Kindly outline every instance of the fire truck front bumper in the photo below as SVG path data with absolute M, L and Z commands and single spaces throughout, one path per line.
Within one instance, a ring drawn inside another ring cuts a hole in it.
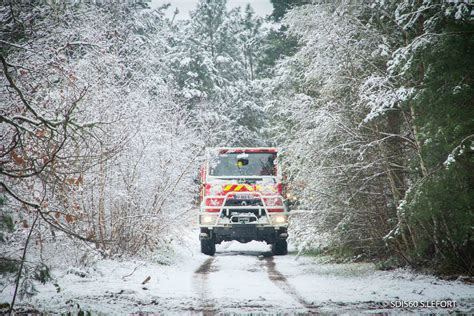
M 286 226 L 260 226 L 248 224 L 237 224 L 233 225 L 228 225 L 224 227 L 201 227 L 200 239 L 214 239 L 215 243 L 219 244 L 223 241 L 230 241 L 235 240 L 244 243 L 254 240 L 259 241 L 264 241 L 271 244 L 277 239 L 286 239 L 288 235 Z

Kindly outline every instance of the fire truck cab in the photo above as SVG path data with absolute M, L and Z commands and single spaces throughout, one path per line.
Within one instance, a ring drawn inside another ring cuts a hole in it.
M 253 240 L 262 241 L 272 245 L 272 254 L 277 255 L 287 255 L 288 219 L 288 210 L 283 197 L 282 174 L 278 162 L 279 152 L 277 148 L 213 148 L 208 150 L 207 155 L 208 159 L 200 171 L 200 206 L 199 217 L 201 252 L 211 256 L 215 254 L 216 245 L 224 241 L 236 240 L 245 243 Z

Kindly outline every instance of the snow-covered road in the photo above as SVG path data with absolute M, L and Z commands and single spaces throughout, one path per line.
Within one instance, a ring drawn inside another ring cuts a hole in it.
M 378 271 L 370 264 L 361 263 L 343 264 L 327 264 L 316 258 L 301 257 L 296 261 L 294 255 L 272 257 L 266 244 L 254 242 L 245 245 L 234 242 L 218 246 L 216 257 L 209 257 L 196 253 L 183 257 L 179 264 L 167 266 L 144 262 L 102 260 L 88 268 L 80 270 L 73 268 L 55 275 L 57 281 L 44 285 L 37 285 L 39 293 L 30 300 L 21 302 L 18 306 L 43 311 L 90 311 L 108 314 L 151 313 L 182 314 L 253 313 L 269 314 L 282 313 L 290 314 L 297 313 L 315 314 L 326 313 L 382 312 L 405 313 L 414 308 L 392 308 L 389 302 L 425 302 L 455 300 L 457 305 L 455 309 L 425 308 L 424 311 L 448 312 L 454 310 L 473 312 L 474 287 L 460 282 L 447 282 L 434 277 L 414 273 L 406 270 Z M 12 288 L 7 288 L 0 295 L 0 301 L 7 301 Z

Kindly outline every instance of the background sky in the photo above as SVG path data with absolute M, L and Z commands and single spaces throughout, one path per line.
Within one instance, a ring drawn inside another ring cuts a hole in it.
M 170 3 L 171 5 L 170 9 L 167 10 L 167 15 L 171 17 L 176 7 L 178 8 L 180 12 L 176 18 L 179 19 L 189 19 L 189 11 L 195 8 L 195 7 L 199 0 L 151 0 L 151 7 L 155 8 L 163 4 Z M 239 6 L 243 8 L 245 7 L 247 3 L 250 3 L 257 14 L 263 17 L 272 13 L 272 6 L 270 0 L 228 0 L 228 7 L 231 8 L 237 7 Z

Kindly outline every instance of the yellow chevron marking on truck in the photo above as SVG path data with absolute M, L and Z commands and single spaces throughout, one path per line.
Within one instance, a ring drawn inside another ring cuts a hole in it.
M 273 192 L 277 192 L 277 188 L 275 186 L 271 185 L 268 186 L 268 190 L 269 190 Z
M 277 190 L 276 186 L 270 185 L 255 185 L 255 188 L 251 185 L 247 184 L 241 184 L 237 185 L 233 184 L 230 184 L 225 186 L 223 190 L 224 192 L 231 191 L 240 191 L 245 188 L 246 191 L 254 192 L 255 191 L 265 191 L 276 192 Z

